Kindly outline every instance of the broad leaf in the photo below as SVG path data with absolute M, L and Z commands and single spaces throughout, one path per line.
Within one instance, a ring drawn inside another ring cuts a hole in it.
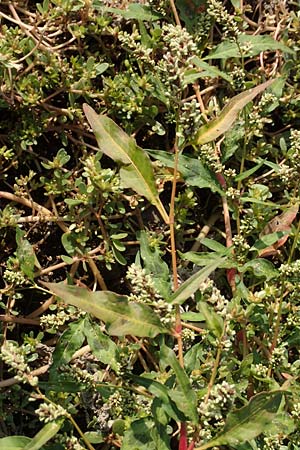
M 57 434 L 61 427 L 63 422 L 63 420 L 59 420 L 59 421 L 47 423 L 31 440 L 24 448 L 23 446 L 23 450 L 37 450 L 41 449 L 44 444 L 45 444 Z
M 16 229 L 16 239 L 17 247 L 16 254 L 22 271 L 29 279 L 34 280 L 34 272 L 35 266 L 40 267 L 38 262 L 33 248 L 29 241 L 25 237 L 25 232 L 18 227 Z
M 170 450 L 169 442 L 164 441 L 165 436 L 160 436 L 159 431 L 156 423 L 153 419 L 149 417 L 145 417 L 131 422 L 130 427 L 126 431 L 122 443 L 121 450 Z
M 89 320 L 85 321 L 84 333 L 87 339 L 88 343 L 91 348 L 92 353 L 104 364 L 109 364 L 114 371 L 118 370 L 118 348 L 116 344 L 106 335 L 102 332 L 98 323 L 93 323 Z
M 178 170 L 184 179 L 187 184 L 201 188 L 208 188 L 212 190 L 212 192 L 217 192 L 223 195 L 224 193 L 221 186 L 217 180 L 215 174 L 208 168 L 203 165 L 200 160 L 182 155 L 179 155 L 178 164 Z M 174 155 L 168 153 L 164 151 L 152 150 L 148 150 L 148 153 L 154 158 L 160 161 L 167 167 L 174 168 Z
M 233 97 L 224 108 L 218 117 L 200 128 L 194 141 L 195 144 L 200 145 L 210 142 L 216 139 L 228 130 L 232 125 L 236 119 L 240 111 L 252 100 L 260 93 L 266 89 L 272 84 L 274 80 L 270 80 L 255 87 L 239 94 Z
M 252 35 L 240 34 L 237 40 L 239 45 L 232 41 L 225 40 L 214 49 L 203 59 L 223 59 L 232 58 L 251 57 L 257 55 L 263 51 L 274 50 L 280 50 L 286 53 L 295 53 L 292 49 L 279 42 L 275 40 L 269 35 Z M 241 56 L 240 48 L 243 48 L 244 44 L 248 46 L 248 50 Z
M 0 441 L 0 450 L 23 450 L 26 445 L 31 441 L 31 438 L 24 436 L 6 436 L 8 437 L 1 438 Z
M 158 316 L 146 305 L 129 301 L 127 296 L 119 295 L 109 291 L 103 291 L 91 292 L 84 288 L 73 286 L 69 286 L 62 283 L 42 283 L 56 295 L 62 299 L 66 303 L 71 304 L 91 314 L 106 323 L 108 334 L 117 336 L 132 335 L 143 337 L 154 337 L 160 333 L 168 333 L 169 331 L 162 325 Z
M 226 259 L 219 257 L 213 262 L 202 269 L 193 275 L 180 286 L 179 289 L 174 292 L 170 299 L 170 303 L 175 304 L 182 304 L 192 295 L 198 290 L 200 284 L 207 279 L 210 274 L 217 268 L 221 266 Z
M 261 434 L 277 428 L 277 432 L 284 432 L 284 423 L 286 423 L 287 415 L 279 411 L 284 395 L 284 391 L 275 391 L 268 393 L 260 393 L 253 397 L 247 405 L 229 414 L 227 421 L 223 430 L 218 436 L 207 443 L 194 450 L 204 450 L 215 446 L 228 445 L 236 445 L 243 442 L 250 441 Z
M 198 419 L 197 406 L 197 397 L 194 391 L 191 386 L 189 379 L 185 371 L 180 365 L 178 360 L 173 350 L 166 346 L 167 345 L 162 345 L 160 353 L 161 359 L 161 363 L 165 366 L 170 366 L 175 373 L 178 386 L 178 390 L 169 391 L 169 395 L 172 399 L 176 403 L 178 408 L 194 423 L 197 423 Z
M 243 273 L 249 270 L 253 271 L 254 275 L 257 277 L 264 277 L 268 281 L 273 278 L 277 277 L 279 273 L 278 271 L 271 262 L 265 259 L 261 258 L 256 258 L 256 259 L 249 261 L 243 265 L 243 266 L 239 271 Z
M 81 347 L 84 341 L 85 337 L 84 333 L 84 329 L 85 319 L 75 322 L 69 324 L 68 327 L 64 332 L 60 338 L 56 346 L 55 350 L 53 354 L 53 362 L 51 367 L 50 372 L 51 377 L 56 374 L 57 368 L 63 365 L 68 363 L 72 358 L 73 354 Z
M 129 136 L 112 120 L 106 116 L 97 114 L 89 105 L 84 104 L 83 109 L 97 140 L 100 151 L 104 153 L 115 161 L 121 165 L 120 174 L 121 179 L 124 186 L 132 189 L 139 194 L 145 197 L 157 208 L 165 222 L 168 223 L 169 218 L 159 198 L 155 182 L 152 165 L 147 153 L 137 145 L 134 139 Z

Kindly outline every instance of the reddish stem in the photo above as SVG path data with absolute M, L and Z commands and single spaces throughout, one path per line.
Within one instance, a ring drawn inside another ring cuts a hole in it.
M 180 432 L 179 449 L 180 450 L 188 450 L 187 435 L 187 427 L 185 422 L 182 422 L 181 425 Z

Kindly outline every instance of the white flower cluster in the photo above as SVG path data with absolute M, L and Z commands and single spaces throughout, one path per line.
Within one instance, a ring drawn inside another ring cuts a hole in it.
M 223 5 L 221 1 L 217 0 L 208 0 L 208 4 L 207 13 L 216 20 L 216 22 L 222 25 L 224 33 L 224 37 L 236 39 L 237 36 L 241 33 L 238 27 L 237 22 L 234 15 L 229 14 L 225 7 Z
M 46 423 L 53 421 L 60 417 L 68 415 L 67 411 L 62 407 L 59 405 L 51 403 L 47 403 L 45 402 L 40 405 L 38 409 L 35 410 L 35 412 L 39 417 L 40 420 Z
M 38 384 L 38 377 L 30 375 L 30 368 L 26 362 L 26 358 L 25 347 L 21 348 L 11 341 L 7 341 L 2 345 L 0 354 L 2 360 L 8 365 L 17 373 L 15 378 L 25 383 L 29 383 L 30 385 L 35 386 Z
M 198 408 L 199 415 L 201 419 L 201 423 L 202 429 L 200 433 L 200 436 L 203 440 L 209 438 L 212 430 L 214 435 L 217 430 L 225 425 L 225 419 L 234 401 L 236 394 L 235 386 L 223 380 L 223 382 L 214 386 L 211 391 L 210 396 L 208 400 L 204 400 L 199 403 Z
M 162 322 L 166 324 L 170 323 L 172 319 L 173 306 L 165 301 L 160 295 L 156 289 L 151 275 L 146 272 L 143 268 L 133 263 L 128 269 L 126 277 L 131 283 L 131 287 L 133 294 L 129 297 L 134 301 L 136 301 L 147 304 L 153 307 L 154 311 L 159 315 Z

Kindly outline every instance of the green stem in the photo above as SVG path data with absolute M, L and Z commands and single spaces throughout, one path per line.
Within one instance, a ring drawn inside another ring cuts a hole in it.
M 207 403 L 209 399 L 212 387 L 213 387 L 216 378 L 219 365 L 223 348 L 222 341 L 225 333 L 226 327 L 226 323 L 224 323 L 224 326 L 222 334 L 219 340 L 218 348 L 217 353 L 214 364 L 210 379 L 207 390 L 207 393 L 205 399 L 205 403 Z
M 68 418 L 81 437 L 85 444 L 89 450 L 95 450 L 95 449 L 89 442 L 84 435 L 80 428 L 77 424 L 73 418 L 70 414 L 68 414 Z

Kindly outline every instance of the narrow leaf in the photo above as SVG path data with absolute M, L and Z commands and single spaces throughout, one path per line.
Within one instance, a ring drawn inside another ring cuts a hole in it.
M 106 323 L 108 334 L 117 336 L 132 335 L 143 337 L 154 337 L 160 333 L 168 333 L 169 331 L 162 325 L 158 316 L 146 305 L 134 302 L 130 302 L 126 296 L 119 295 L 109 291 L 103 291 L 91 292 L 84 288 L 73 286 L 69 286 L 62 283 L 42 283 L 56 295 L 62 299 L 66 303 L 71 304 L 91 314 Z
M 198 305 L 199 310 L 204 317 L 207 327 L 218 339 L 222 336 L 223 330 L 224 325 L 222 317 L 218 315 L 215 311 L 204 302 L 200 301 Z
M 55 436 L 61 427 L 63 421 L 59 420 L 61 421 L 47 423 L 31 440 L 24 448 L 23 446 L 23 450 L 38 450 L 51 439 Z
M 170 303 L 175 304 L 181 304 L 197 291 L 201 283 L 206 280 L 209 275 L 218 267 L 220 267 L 225 260 L 225 258 L 220 258 L 220 257 L 196 273 L 183 283 L 176 292 L 174 292 L 170 299 Z
M 215 446 L 226 445 L 236 445 L 243 442 L 250 441 L 262 433 L 267 432 L 271 429 L 274 430 L 274 423 L 279 415 L 278 412 L 284 395 L 284 391 L 275 391 L 267 393 L 263 392 L 253 397 L 247 405 L 229 414 L 228 418 L 223 431 L 218 436 L 207 443 L 195 449 L 196 450 L 204 450 Z M 279 420 L 278 425 L 278 432 L 281 431 L 282 424 Z
M 260 168 L 261 168 L 264 163 L 263 159 L 261 162 L 260 162 L 250 169 L 235 176 L 235 181 L 241 181 L 249 177 L 254 173 Z
M 202 126 L 199 130 L 195 139 L 195 144 L 200 145 L 210 142 L 218 138 L 222 134 L 226 132 L 232 125 L 236 119 L 240 111 L 252 100 L 260 93 L 262 92 L 274 82 L 274 80 L 270 80 L 255 87 L 239 94 L 233 97 L 224 108 L 218 117 L 207 124 Z
M 176 390 L 172 392 L 169 392 L 169 396 L 176 402 L 178 408 L 185 413 L 192 422 L 197 423 L 198 419 L 197 404 L 197 397 L 194 391 L 191 386 L 189 379 L 185 371 L 180 365 L 178 360 L 173 350 L 165 345 L 163 345 L 160 352 L 161 360 L 164 365 L 171 367 L 175 374 L 179 390 Z
M 120 175 L 124 187 L 130 188 L 139 194 L 145 197 L 157 208 L 165 222 L 168 223 L 169 218 L 159 197 L 155 182 L 152 165 L 147 153 L 137 145 L 134 139 L 129 136 L 109 118 L 103 115 L 99 115 L 88 105 L 84 103 L 83 109 L 97 140 L 100 151 L 104 153 L 115 161 L 121 165 Z
M 204 61 L 198 57 L 197 56 L 192 59 L 193 63 L 202 70 L 199 74 L 199 78 L 208 77 L 215 78 L 220 77 L 231 83 L 232 81 L 232 77 L 226 73 L 222 71 L 221 71 L 215 66 L 209 64 Z
M 193 251 L 184 253 L 178 252 L 181 258 L 192 262 L 196 265 L 200 267 L 207 266 L 211 264 L 220 258 L 220 253 L 214 252 L 191 252 Z M 224 259 L 223 263 L 222 263 L 217 267 L 222 268 L 228 268 L 237 267 L 237 265 L 232 259 L 228 258 L 229 259 Z M 228 254 L 230 257 L 230 251 L 229 249 Z M 226 256 L 225 252 L 223 256 Z

